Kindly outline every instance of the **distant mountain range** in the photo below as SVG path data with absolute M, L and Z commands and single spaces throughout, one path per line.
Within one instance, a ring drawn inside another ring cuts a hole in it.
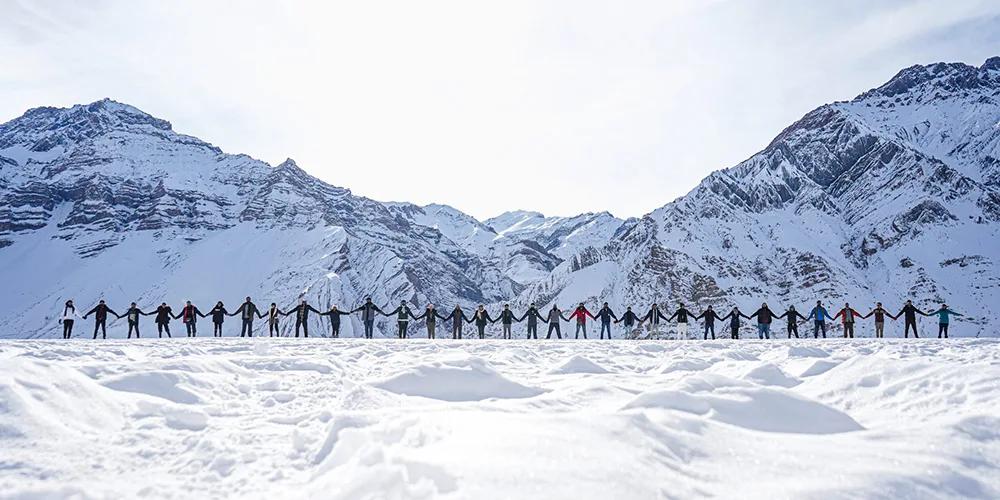
M 765 149 L 735 167 L 714 172 L 688 194 L 638 219 L 621 220 L 605 212 L 565 218 L 515 210 L 482 222 L 449 206 L 377 202 L 319 181 L 289 160 L 275 167 L 244 155 L 230 155 L 199 139 L 174 132 L 170 123 L 109 99 L 70 108 L 35 108 L 0 128 L 0 272 L 8 285 L 0 294 L 0 337 L 57 337 L 55 315 L 70 297 L 83 309 L 103 298 L 120 310 L 133 300 L 150 309 L 164 300 L 177 308 L 187 299 L 206 310 L 220 298 L 232 306 L 249 294 L 262 306 L 274 300 L 283 308 L 302 297 L 320 307 L 354 307 L 370 294 L 379 305 L 410 301 L 419 309 L 431 301 L 443 309 L 509 303 L 519 311 L 529 303 L 567 307 L 584 300 L 592 309 L 605 299 L 621 312 L 627 304 L 644 312 L 654 300 L 670 311 L 681 301 L 696 310 L 705 306 L 755 308 L 767 300 L 773 309 L 795 304 L 802 311 L 821 298 L 834 310 L 847 301 L 865 313 L 878 299 L 896 311 L 908 297 L 927 310 L 945 302 L 968 315 L 952 331 L 958 335 L 997 336 L 1000 199 L 1000 56 L 978 67 L 957 63 L 909 67 L 882 86 L 848 101 L 821 106 L 781 132 Z M 348 336 L 360 335 L 360 325 L 353 323 L 343 328 Z

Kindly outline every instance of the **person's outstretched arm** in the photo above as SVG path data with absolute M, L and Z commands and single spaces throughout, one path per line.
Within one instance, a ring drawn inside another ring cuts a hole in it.
M 750 319 L 752 318 L 746 315 L 741 312 L 738 314 L 743 317 L 749 320 Z
M 307 305 L 307 308 L 312 311 L 318 314 L 321 313 L 311 305 Z
M 428 315 L 428 310 L 424 309 L 426 310 L 418 316 L 413 317 L 414 320 L 419 320 L 423 318 Z

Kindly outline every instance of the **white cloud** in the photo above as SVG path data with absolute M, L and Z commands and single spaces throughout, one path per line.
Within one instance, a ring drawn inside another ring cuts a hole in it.
M 289 155 L 317 177 L 377 199 L 448 203 L 483 218 L 508 209 L 534 209 L 553 214 L 608 210 L 620 216 L 640 215 L 687 192 L 708 172 L 733 165 L 766 145 L 783 127 L 823 102 L 847 99 L 883 82 L 904 66 L 949 59 L 979 64 L 995 45 L 1000 5 L 995 2 L 895 1 L 800 2 L 796 1 L 564 2 L 196 2 L 145 2 L 49 3 L 6 0 L 0 24 L 0 117 L 10 118 L 38 105 L 67 105 L 111 97 L 172 121 L 178 131 L 198 136 L 233 152 L 244 152 L 276 164 Z

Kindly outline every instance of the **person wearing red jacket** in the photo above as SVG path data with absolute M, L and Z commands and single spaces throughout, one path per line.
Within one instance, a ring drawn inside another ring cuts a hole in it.
M 584 339 L 587 339 L 586 326 L 586 317 L 588 316 L 592 319 L 596 319 L 585 307 L 584 303 L 580 303 L 578 306 L 568 319 L 570 321 L 575 317 L 577 320 L 576 333 L 575 337 L 577 340 L 582 329 Z
M 849 303 L 845 303 L 845 307 L 835 315 L 833 319 L 842 318 L 844 330 L 844 338 L 847 338 L 850 334 L 850 338 L 854 338 L 854 329 L 855 317 L 859 318 L 863 318 L 865 317 L 849 306 Z

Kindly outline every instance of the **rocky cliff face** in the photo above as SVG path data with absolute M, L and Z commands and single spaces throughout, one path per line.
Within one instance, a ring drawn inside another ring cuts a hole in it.
M 404 300 L 447 307 L 510 302 L 513 306 L 608 302 L 645 311 L 653 300 L 672 310 L 678 303 L 754 309 L 765 299 L 773 307 L 807 309 L 817 298 L 866 310 L 878 299 L 892 309 L 910 297 L 925 309 L 943 301 L 970 315 L 957 333 L 996 335 L 989 309 L 997 298 L 1000 200 L 1000 59 L 994 57 L 980 67 L 946 63 L 907 68 L 886 84 L 848 101 L 822 106 L 781 132 L 764 150 L 735 167 L 713 173 L 687 195 L 639 219 L 621 220 L 603 212 L 558 219 L 531 212 L 510 212 L 482 222 L 448 206 L 376 202 L 316 180 L 289 160 L 275 168 L 243 155 L 229 155 L 198 139 L 175 133 L 168 122 L 109 100 L 68 109 L 38 108 L 0 127 L 0 272 L 17 286 L 6 292 L 0 310 L 6 321 L 0 337 L 51 336 L 57 306 L 69 297 L 86 304 L 103 297 L 114 305 L 135 300 L 147 306 L 190 299 L 206 307 L 220 298 L 234 301 L 250 293 L 260 302 L 274 300 L 283 305 L 304 297 L 322 307 L 355 305 L 370 294 L 380 305 Z

